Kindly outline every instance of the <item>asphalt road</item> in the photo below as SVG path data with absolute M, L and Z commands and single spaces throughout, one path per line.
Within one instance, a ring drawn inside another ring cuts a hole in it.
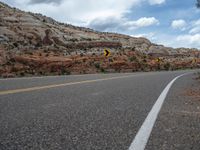
M 82 75 L 72 76 L 66 76 L 34 78 L 0 79 L 0 150 L 24 150 L 28 149 L 37 150 L 117 150 L 128 150 L 133 140 L 151 109 L 161 93 L 171 80 L 180 75 L 189 71 L 175 71 L 173 72 L 161 72 L 139 73 L 117 74 Z M 193 73 L 176 80 L 168 95 L 160 112 L 145 149 L 155 150 L 156 149 L 182 149 L 186 148 L 200 150 L 200 137 L 197 133 L 200 133 L 200 117 L 195 113 L 197 119 L 191 117 L 181 118 L 173 113 L 178 107 L 180 112 L 187 107 L 182 104 L 180 93 L 193 82 Z M 188 118 L 193 122 L 188 125 L 184 125 Z M 187 128 L 187 134 L 184 132 Z M 200 105 L 196 103 L 195 106 Z

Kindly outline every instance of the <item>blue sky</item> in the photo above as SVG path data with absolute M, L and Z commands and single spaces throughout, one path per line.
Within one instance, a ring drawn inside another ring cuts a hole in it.
M 189 47 L 200 48 L 200 9 L 197 9 L 195 5 L 197 0 L 3 0 L 3 2 L 15 7 L 28 11 L 40 13 L 51 17 L 59 21 L 76 25 L 88 27 L 101 31 L 116 32 L 138 37 L 142 36 L 147 38 L 155 43 L 161 44 L 172 47 Z

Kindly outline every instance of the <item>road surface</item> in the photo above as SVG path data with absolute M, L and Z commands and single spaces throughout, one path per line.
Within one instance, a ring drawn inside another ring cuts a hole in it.
M 0 79 L 0 150 L 25 150 L 29 149 L 38 150 L 127 150 L 139 150 L 139 147 L 131 147 L 135 141 L 135 137 L 141 132 L 141 127 L 161 94 L 166 87 L 175 77 L 192 71 L 176 71 L 172 72 L 155 72 L 141 73 L 109 74 L 83 75 L 33 78 Z M 149 136 L 147 132 L 142 133 L 147 139 L 143 149 L 150 150 L 160 149 L 164 150 L 175 149 L 185 150 L 191 149 L 200 150 L 200 101 L 195 101 L 190 105 L 191 101 L 183 92 L 189 87 L 196 84 L 193 73 L 190 73 L 178 78 L 169 89 L 160 111 L 159 111 Z

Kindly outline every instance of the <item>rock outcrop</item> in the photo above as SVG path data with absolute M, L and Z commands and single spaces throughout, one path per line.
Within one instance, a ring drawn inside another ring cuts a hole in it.
M 199 67 L 200 63 L 199 64 L 200 52 L 196 49 L 189 49 L 183 48 L 175 49 L 152 43 L 147 39 L 143 38 L 137 38 L 126 35 L 111 33 L 100 32 L 90 29 L 57 22 L 53 19 L 42 15 L 22 11 L 16 8 L 12 8 L 4 3 L 0 2 L 0 77 L 8 77 L 34 75 L 66 74 L 94 73 L 99 72 L 120 72 L 141 71 L 177 69 Z M 112 55 L 108 58 L 103 55 L 103 49 L 110 49 Z

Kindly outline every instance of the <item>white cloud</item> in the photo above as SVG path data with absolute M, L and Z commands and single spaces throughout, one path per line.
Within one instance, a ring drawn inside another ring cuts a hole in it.
M 187 24 L 185 20 L 179 19 L 180 20 L 176 20 L 172 21 L 171 26 L 173 29 L 177 29 L 184 30 L 186 29 Z
M 107 18 L 125 18 L 124 16 L 131 11 L 131 9 L 135 6 L 137 6 L 143 2 L 148 1 L 146 0 L 126 0 L 126 2 L 123 0 L 95 0 L 97 1 L 91 0 L 38 0 L 11 0 L 17 8 L 18 7 L 23 10 L 30 11 L 40 13 L 53 18 L 57 20 L 62 22 L 74 24 L 74 25 L 85 26 L 91 22 L 98 19 L 100 20 L 104 20 Z M 150 18 L 142 18 L 138 20 L 136 21 L 138 22 L 132 21 L 127 21 L 126 19 L 127 26 L 131 26 L 131 25 L 135 27 L 148 26 L 152 24 L 157 24 L 158 22 L 159 21 L 152 17 Z M 166 0 L 150 0 L 152 4 L 159 4 L 164 2 Z M 7 0 L 2 0 L 5 1 Z
M 41 0 L 31 0 L 35 4 L 30 4 L 30 0 L 18 0 L 14 0 L 16 7 L 18 7 L 24 10 L 41 13 L 48 16 L 52 17 L 57 20 L 62 22 L 71 23 L 78 25 L 83 25 L 83 23 L 87 23 L 97 18 L 104 18 L 112 16 L 112 17 L 116 17 L 123 16 L 134 6 L 136 6 L 141 3 L 141 0 L 126 0 L 126 2 L 123 0 L 63 0 L 59 3 L 55 4 L 56 2 L 56 0 L 54 0 L 55 2 L 53 3 L 52 4 L 53 0 L 45 0 L 44 2 L 41 2 Z M 40 1 L 40 3 L 36 3 L 36 2 Z M 51 3 L 46 3 L 50 1 Z
M 184 29 L 184 34 L 176 35 L 167 35 L 170 37 L 166 38 L 161 37 L 160 39 L 165 41 L 163 42 L 167 45 L 169 45 L 175 47 L 184 47 L 193 48 L 195 47 L 200 49 L 200 18 L 199 20 L 189 21 L 191 22 L 187 24 L 184 20 L 174 20 L 174 25 L 172 22 L 172 27 L 175 29 L 179 29 L 183 31 Z M 164 40 L 165 39 L 171 39 L 169 40 Z
M 194 26 L 200 26 L 200 19 L 199 19 L 195 21 L 193 23 Z
M 158 25 L 159 23 L 159 22 L 156 18 L 152 17 L 146 18 L 148 17 L 143 17 L 137 20 L 133 21 L 131 21 L 125 18 L 121 17 L 116 17 L 112 16 L 110 17 L 104 18 L 100 18 L 92 20 L 88 25 L 88 27 L 91 27 L 98 30 L 105 31 L 112 31 L 129 30 L 134 30 L 139 28 L 146 27 L 154 25 Z
M 135 21 L 129 21 L 123 24 L 126 26 L 129 26 L 129 28 L 136 28 L 145 27 L 153 25 L 158 25 L 159 23 L 159 22 L 156 18 L 152 17 L 146 18 L 148 17 L 143 17 Z
M 187 34 L 185 35 L 181 35 L 176 38 L 176 41 L 184 44 L 185 46 L 190 47 L 196 47 L 200 48 L 200 41 L 199 43 L 200 39 L 200 34 L 195 34 L 193 35 Z
M 154 5 L 161 4 L 165 3 L 165 0 L 149 0 L 150 5 Z
M 194 27 L 188 32 L 191 34 L 193 34 L 200 33 L 200 26 L 196 26 L 198 27 Z
M 188 32 L 191 34 L 193 34 L 200 33 L 200 18 L 199 20 L 193 21 L 191 27 L 190 31 Z
M 148 33 L 136 34 L 130 35 L 133 37 L 143 37 L 148 39 L 153 42 L 156 40 L 157 40 L 156 33 L 152 32 Z

